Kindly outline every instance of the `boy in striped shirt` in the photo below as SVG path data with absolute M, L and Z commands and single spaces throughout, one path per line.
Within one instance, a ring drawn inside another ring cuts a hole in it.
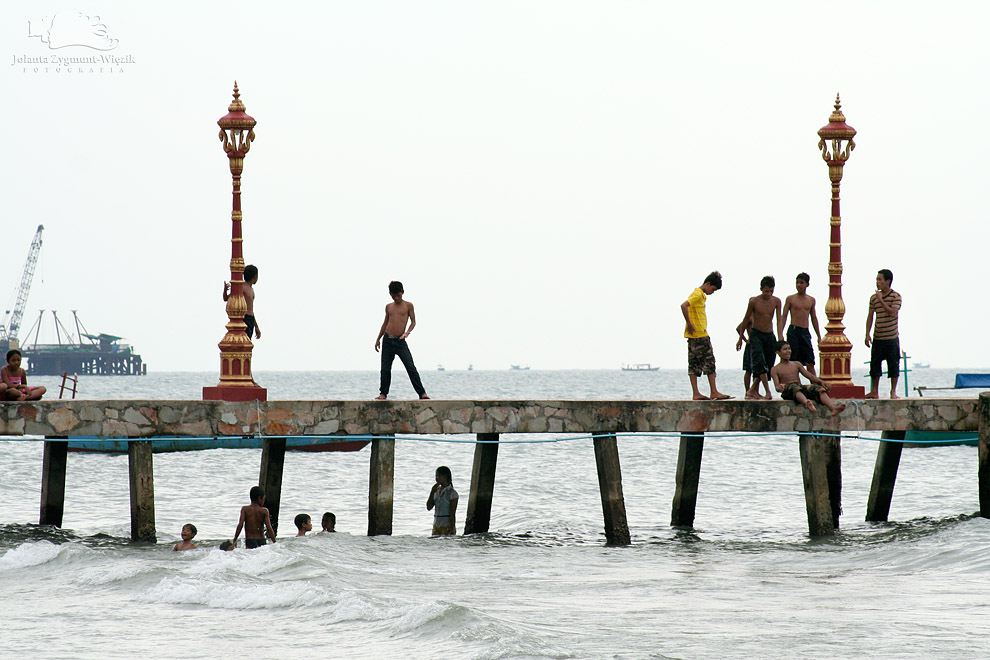
M 879 398 L 878 390 L 880 377 L 882 373 L 881 363 L 886 362 L 887 372 L 891 385 L 890 399 L 897 399 L 896 391 L 900 370 L 900 353 L 898 327 L 898 317 L 902 302 L 900 294 L 891 288 L 893 273 L 888 269 L 881 269 L 877 275 L 876 281 L 877 291 L 870 297 L 869 310 L 866 326 L 866 346 L 871 348 L 870 376 L 871 380 L 871 390 L 865 397 L 870 400 Z M 871 343 L 871 327 L 874 331 Z M 874 315 L 877 322 L 874 328 Z

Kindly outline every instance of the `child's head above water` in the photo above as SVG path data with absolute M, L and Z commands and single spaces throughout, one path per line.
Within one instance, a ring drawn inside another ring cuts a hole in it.
M 335 527 L 336 517 L 334 513 L 330 512 L 325 512 L 322 517 L 321 523 L 323 531 L 335 531 Z
M 189 541 L 195 537 L 198 531 L 195 525 L 191 523 L 187 523 L 181 527 L 181 536 L 184 541 Z
M 250 489 L 249 494 L 252 503 L 256 503 L 261 504 L 265 497 L 265 493 L 264 489 L 259 486 L 255 486 Z
M 295 526 L 301 531 L 308 526 L 309 530 L 306 531 L 312 530 L 311 517 L 307 514 L 301 513 L 296 515 L 294 519 Z

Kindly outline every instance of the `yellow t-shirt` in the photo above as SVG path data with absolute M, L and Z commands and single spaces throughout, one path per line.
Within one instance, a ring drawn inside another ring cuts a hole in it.
M 687 300 L 689 304 L 688 315 L 695 330 L 693 333 L 688 332 L 686 323 L 684 335 L 687 338 L 698 338 L 708 336 L 707 330 L 706 301 L 707 296 L 700 288 L 696 288 L 690 295 Z

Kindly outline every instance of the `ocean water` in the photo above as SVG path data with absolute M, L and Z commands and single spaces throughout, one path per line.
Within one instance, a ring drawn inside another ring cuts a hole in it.
M 986 627 L 990 622 L 990 521 L 977 517 L 976 447 L 917 448 L 904 451 L 888 524 L 863 522 L 877 446 L 874 438 L 846 438 L 842 443 L 844 516 L 835 538 L 809 539 L 797 442 L 790 436 L 717 437 L 706 440 L 694 530 L 669 528 L 678 442 L 672 438 L 621 437 L 619 447 L 632 546 L 605 547 L 593 447 L 589 440 L 531 444 L 548 436 L 503 435 L 489 535 L 434 539 L 425 502 L 437 465 L 449 465 L 462 498 L 459 526 L 467 503 L 473 444 L 436 437 L 396 440 L 394 534 L 367 538 L 368 452 L 286 454 L 279 543 L 251 551 L 220 552 L 215 546 L 233 534 L 238 514 L 258 476 L 261 450 L 221 450 L 155 455 L 157 545 L 130 543 L 127 456 L 69 455 L 64 529 L 37 526 L 43 444 L 21 440 L 0 441 L 0 599 L 5 613 L 0 658 L 107 658 L 244 655 L 274 658 L 662 658 L 986 658 Z M 683 398 L 690 392 L 682 370 L 624 374 L 618 371 L 423 372 L 425 384 L 434 398 Z M 378 376 L 372 372 L 257 374 L 272 399 L 349 399 L 375 396 Z M 213 373 L 167 373 L 138 377 L 83 377 L 80 398 L 199 398 L 201 386 L 216 384 Z M 307 512 L 317 520 L 327 510 L 336 512 L 338 534 L 292 538 L 294 513 Z M 170 552 L 184 522 L 197 524 L 199 551 Z M 950 385 L 952 370 L 913 371 L 910 385 Z M 394 397 L 415 396 L 398 367 L 393 378 Z M 741 374 L 721 374 L 720 388 L 740 396 Z M 58 379 L 36 377 L 31 382 L 56 388 Z

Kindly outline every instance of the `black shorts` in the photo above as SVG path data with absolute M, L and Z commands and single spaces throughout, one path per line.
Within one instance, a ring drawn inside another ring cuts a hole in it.
M 751 354 L 752 374 L 758 376 L 769 373 L 774 364 L 776 352 L 776 336 L 771 332 L 765 332 L 751 328 L 749 348 Z
M 245 538 L 245 548 L 250 549 L 261 547 L 266 545 L 266 539 L 263 538 L 259 539 L 253 539 Z
M 247 327 L 245 331 L 249 339 L 253 338 L 256 325 L 255 317 L 252 315 L 245 314 L 244 318 L 244 322 Z
M 809 328 L 790 325 L 787 331 L 787 342 L 792 349 L 791 360 L 806 365 L 815 365 L 815 353 Z
M 887 373 L 888 377 L 892 379 L 900 375 L 900 357 L 899 338 L 885 340 L 873 340 L 871 352 L 870 371 L 870 375 L 871 379 L 878 379 L 882 374 L 882 369 L 881 364 L 886 361 Z

